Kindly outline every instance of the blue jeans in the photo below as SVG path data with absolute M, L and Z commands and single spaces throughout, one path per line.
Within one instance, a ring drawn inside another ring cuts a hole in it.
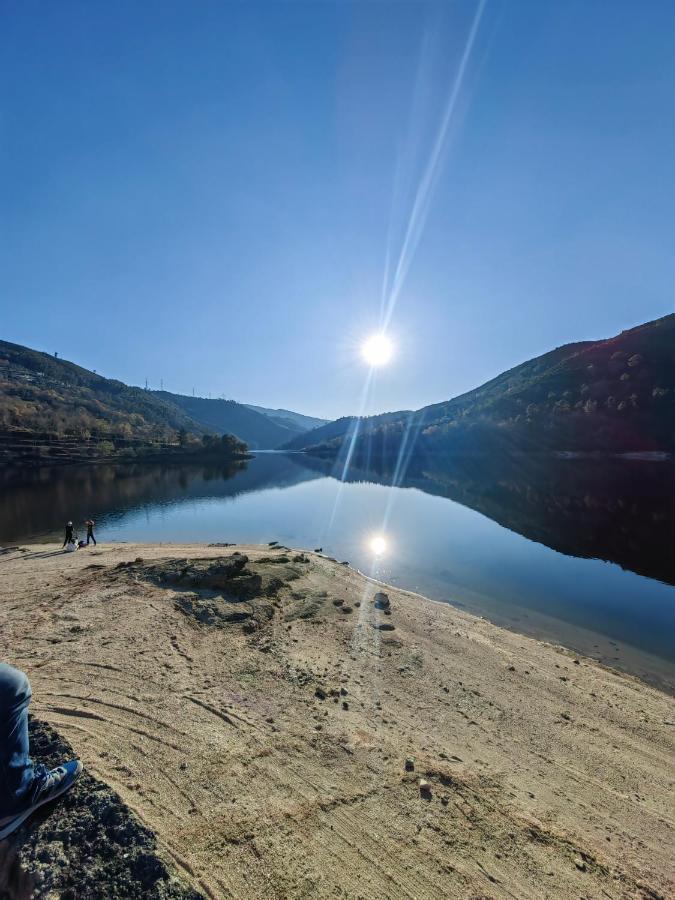
M 28 716 L 28 707 L 32 696 L 29 680 L 23 672 L 8 665 L 0 663 L 0 818 L 19 812 L 31 802 L 36 780 L 33 765 L 29 755 Z

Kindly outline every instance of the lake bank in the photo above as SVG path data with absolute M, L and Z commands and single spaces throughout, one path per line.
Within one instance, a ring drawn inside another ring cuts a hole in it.
M 242 443 L 240 449 L 236 447 L 238 440 L 232 437 L 233 448 L 223 449 L 219 438 L 214 438 L 212 444 L 205 444 L 193 437 L 191 443 L 183 445 L 178 442 L 159 442 L 141 441 L 116 437 L 80 438 L 73 436 L 68 437 L 49 433 L 43 434 L 26 431 L 9 431 L 0 429 L 0 475 L 7 478 L 16 477 L 42 467 L 71 467 L 84 465 L 139 464 L 161 463 L 166 464 L 235 463 L 252 458 L 246 446 Z
M 649 891 L 666 896 L 673 892 L 668 794 L 675 748 L 671 699 L 646 685 L 562 649 L 499 628 L 464 611 L 389 587 L 390 616 L 373 602 L 377 587 L 349 567 L 314 554 L 267 547 L 125 544 L 64 555 L 52 544 L 1 555 L 0 621 L 14 663 L 28 671 L 34 686 L 34 712 L 65 735 L 94 775 L 114 788 L 156 836 L 186 880 L 210 896 L 267 897 L 333 896 L 338 887 L 349 896 L 378 897 L 515 896 L 524 897 L 632 896 Z M 238 602 L 224 605 L 217 599 L 230 575 L 205 572 L 239 549 L 250 559 L 234 576 Z M 404 771 L 409 756 L 415 771 Z
M 294 547 L 316 548 L 398 587 L 453 604 L 504 627 L 574 649 L 602 663 L 636 675 L 663 690 L 675 693 L 675 559 L 671 552 L 675 536 L 675 473 L 672 464 L 641 462 L 578 466 L 573 460 L 547 465 L 502 459 L 487 467 L 482 460 L 457 461 L 449 468 L 412 469 L 392 487 L 393 475 L 372 470 L 351 470 L 347 479 L 298 455 L 262 454 L 238 466 L 129 464 L 36 469 L 23 479 L 0 481 L 0 544 L 62 542 L 64 523 L 70 518 L 81 535 L 85 519 L 95 520 L 97 537 L 104 542 L 262 543 L 275 539 Z M 374 534 L 385 538 L 386 552 L 375 557 L 370 544 Z

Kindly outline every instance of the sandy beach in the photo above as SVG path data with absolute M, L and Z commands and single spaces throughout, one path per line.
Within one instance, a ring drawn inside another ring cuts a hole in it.
M 33 713 L 69 740 L 90 773 L 111 788 L 154 835 L 168 864 L 188 886 L 211 898 L 590 898 L 667 897 L 675 894 L 673 796 L 675 776 L 675 708 L 667 694 L 567 650 L 501 629 L 452 606 L 372 583 L 344 563 L 281 547 L 117 544 L 65 554 L 55 545 L 24 546 L 0 554 L 0 629 L 4 660 L 27 671 L 33 686 Z

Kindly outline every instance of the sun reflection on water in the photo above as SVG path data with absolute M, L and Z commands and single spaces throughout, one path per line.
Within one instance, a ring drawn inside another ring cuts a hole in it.
M 370 536 L 369 543 L 370 549 L 374 556 L 379 557 L 385 555 L 388 549 L 388 543 L 386 538 L 381 534 Z

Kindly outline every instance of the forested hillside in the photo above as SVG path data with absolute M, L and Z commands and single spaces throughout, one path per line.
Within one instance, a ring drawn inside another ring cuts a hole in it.
M 0 427 L 4 429 L 19 428 L 23 430 L 87 438 L 92 435 L 146 440 L 171 438 L 182 429 L 200 434 L 206 430 L 195 422 L 178 407 L 143 389 L 129 386 L 119 381 L 108 379 L 65 360 L 9 342 L 0 341 Z
M 223 459 L 244 456 L 247 447 L 229 434 L 220 438 L 207 426 L 195 421 L 176 405 L 150 392 L 109 379 L 64 360 L 8 342 L 0 341 L 0 464 L 24 465 L 104 459 L 148 457 L 167 453 L 176 458 L 192 458 L 196 456 Z
M 304 415 L 284 408 L 274 409 L 247 404 L 248 408 L 257 412 L 277 422 L 284 427 L 304 432 L 325 424 L 330 420 Z
M 229 400 L 194 397 L 166 392 L 153 392 L 154 396 L 173 404 L 206 429 L 214 431 L 219 434 L 230 433 L 244 441 L 253 449 L 274 449 L 307 430 L 290 421 L 284 422 L 274 419 L 243 404 Z
M 182 452 L 197 451 L 202 454 L 241 454 L 246 450 L 226 436 L 233 436 L 254 449 L 273 449 L 297 436 L 307 429 L 304 419 L 311 423 L 318 421 L 286 410 L 260 412 L 234 401 L 214 400 L 146 390 L 104 377 L 66 360 L 16 344 L 0 341 L 0 462 L 72 461 L 113 456 L 123 451 L 126 456 L 145 455 L 150 451 L 177 448 Z M 209 436 L 221 436 L 221 441 L 209 440 Z
M 354 450 L 358 456 L 385 456 L 398 452 L 404 441 L 418 451 L 467 452 L 498 449 L 526 451 L 553 450 L 621 452 L 675 450 L 675 315 L 670 315 L 605 340 L 566 345 L 505 372 L 479 388 L 448 401 L 425 407 L 413 413 L 401 412 L 362 420 Z M 321 452 L 337 452 L 354 429 L 353 420 L 342 420 L 311 432 L 291 444 L 295 449 L 312 448 Z

